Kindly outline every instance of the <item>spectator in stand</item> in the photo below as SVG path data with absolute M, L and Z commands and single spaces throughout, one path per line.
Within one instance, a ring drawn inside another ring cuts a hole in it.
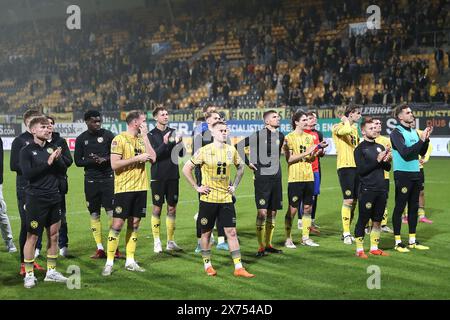
M 300 104 L 301 91 L 299 87 L 295 87 L 290 93 L 289 106 L 299 106 Z
M 417 102 L 422 102 L 422 99 L 420 90 L 416 89 L 413 89 L 411 95 L 412 96 L 411 101 L 414 102 L 419 103 Z
M 429 96 L 431 100 L 431 101 L 435 101 L 435 97 L 437 93 L 438 89 L 438 85 L 437 85 L 435 80 L 432 80 L 432 82 L 429 89 Z
M 330 85 L 330 83 L 332 80 L 332 76 L 331 72 L 327 69 L 326 69 L 323 74 L 323 86 L 324 84 L 325 93 L 328 93 Z
M 383 97 L 383 104 L 386 105 L 388 104 L 389 105 L 394 103 L 394 96 L 392 91 L 386 91 Z
M 338 92 L 335 92 L 334 97 L 334 101 L 333 101 L 335 105 L 339 106 L 343 104 L 344 102 L 344 98 L 340 91 L 336 91 Z
M 435 48 L 434 57 L 438 71 L 438 74 L 443 74 L 444 64 L 444 52 L 442 48 Z M 431 94 L 430 95 L 431 97 Z
M 375 104 L 382 104 L 383 100 L 383 95 L 377 90 L 376 89 L 372 98 L 372 103 Z
M 222 88 L 222 92 L 224 100 L 227 102 L 229 101 L 229 97 L 230 89 L 228 82 L 228 81 L 225 80 L 224 84 Z
M 332 104 L 333 98 L 333 91 L 327 91 L 329 92 L 325 92 L 323 98 L 323 103 L 326 105 Z
M 362 102 L 363 98 L 361 93 L 359 89 L 360 88 L 356 88 L 354 96 L 352 100 L 353 100 L 352 102 L 357 105 L 362 104 Z
M 314 99 L 313 102 L 313 106 L 315 107 L 319 107 L 323 104 L 323 100 L 321 99 L 320 95 L 316 94 Z
M 258 82 L 256 86 L 257 94 L 264 102 L 265 96 L 266 85 L 265 82 L 263 78 L 261 78 Z
M 442 89 L 439 88 L 437 94 L 435 96 L 433 101 L 431 102 L 443 102 L 441 103 L 445 102 L 445 96 L 442 90 Z

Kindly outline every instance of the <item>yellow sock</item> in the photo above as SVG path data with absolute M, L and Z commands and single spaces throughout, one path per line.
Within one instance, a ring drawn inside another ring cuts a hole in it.
M 132 231 L 131 229 L 127 229 L 127 238 L 128 238 L 126 244 L 126 258 L 132 260 L 134 260 L 134 256 L 135 254 L 138 237 L 138 235 L 137 231 Z M 128 232 L 129 232 L 129 236 L 128 237 Z
M 25 268 L 25 272 L 28 274 L 34 274 L 34 259 L 28 260 L 24 259 Z
M 343 233 L 346 234 L 350 234 L 350 226 L 351 212 L 352 206 L 351 206 L 344 204 L 343 204 L 341 209 L 341 213 L 343 229 Z
M 381 224 L 381 226 L 386 226 L 388 222 L 388 210 L 386 207 L 383 215 L 383 218 Z
M 175 216 L 169 216 L 169 214 L 166 218 L 167 239 L 168 241 L 172 241 L 174 240 L 175 222 Z
M 243 263 L 241 261 L 241 257 L 237 257 L 233 258 L 233 262 L 235 266 L 236 265 Z
M 108 236 L 107 251 L 107 261 L 111 263 L 113 263 L 116 250 L 117 250 L 119 243 L 119 239 L 120 231 L 115 230 L 111 228 Z
M 272 246 L 272 242 L 275 225 L 275 220 L 273 217 L 269 217 L 266 219 L 265 230 L 265 245 L 266 247 L 270 247 Z
M 414 244 L 416 241 L 416 235 L 415 233 L 413 234 L 409 234 L 409 244 Z
M 407 215 L 408 213 L 408 205 L 406 205 L 404 211 L 403 210 L 403 215 Z
M 265 222 L 264 220 L 257 217 L 256 224 L 256 232 L 259 249 L 263 249 L 265 248 L 264 235 L 265 237 L 266 229 Z
M 397 244 L 402 242 L 401 239 L 401 235 L 395 235 L 394 238 L 395 236 L 395 240 L 396 246 Z
M 419 218 L 423 218 L 425 215 L 425 211 L 423 207 L 419 207 L 418 210 L 418 216 Z
M 292 218 L 289 212 L 288 212 L 285 217 L 285 227 L 286 239 L 291 238 L 292 220 Z
M 371 249 L 369 250 L 376 250 L 378 249 L 378 245 L 380 240 L 380 231 L 382 231 L 378 228 L 372 228 L 370 235 Z
M 91 228 L 93 235 L 95 241 L 97 245 L 102 244 L 102 230 L 101 223 L 100 219 L 91 219 Z
M 304 213 L 302 217 L 302 239 L 308 239 L 309 237 L 311 225 L 311 215 L 309 214 Z
M 56 268 L 56 265 L 57 255 L 47 255 L 47 269 L 48 271 L 57 269 Z
M 243 267 L 242 265 L 241 258 L 241 254 L 239 248 L 238 250 L 232 251 L 231 254 L 233 260 L 234 266 L 235 264 L 235 269 L 239 269 Z
M 159 240 L 160 236 L 160 218 L 152 215 L 151 219 L 152 231 L 153 237 L 154 239 L 158 238 Z
M 201 253 L 204 265 L 205 271 L 208 267 L 212 266 L 211 259 L 211 251 L 210 249 L 204 250 L 202 248 Z
M 358 237 L 355 239 L 356 245 L 357 252 L 358 251 L 364 251 L 364 237 Z

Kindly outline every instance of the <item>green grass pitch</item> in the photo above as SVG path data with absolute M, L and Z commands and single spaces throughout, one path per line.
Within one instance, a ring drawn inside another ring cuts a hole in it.
M 218 277 L 208 277 L 204 274 L 201 256 L 194 253 L 196 241 L 193 216 L 197 210 L 197 196 L 182 177 L 181 181 L 175 238 L 185 252 L 173 254 L 166 253 L 154 254 L 150 225 L 151 203 L 148 202 L 147 217 L 142 220 L 137 249 L 137 261 L 148 270 L 144 273 L 132 273 L 124 269 L 124 259 L 116 262 L 113 275 L 107 278 L 100 276 L 105 260 L 93 260 L 88 257 L 94 252 L 95 246 L 90 229 L 83 191 L 83 170 L 74 166 L 69 169 L 69 193 L 67 197 L 68 216 L 71 259 L 58 258 L 58 269 L 64 273 L 70 265 L 79 266 L 81 273 L 81 288 L 70 290 L 65 285 L 43 282 L 44 274 L 37 271 L 38 285 L 31 290 L 24 289 L 22 279 L 19 275 L 19 255 L 6 253 L 4 246 L 0 246 L 0 300 L 11 299 L 167 299 L 401 299 L 450 299 L 450 221 L 448 217 L 450 181 L 450 159 L 433 158 L 426 166 L 426 210 L 429 217 L 435 221 L 432 225 L 418 224 L 417 239 L 432 248 L 428 251 L 413 251 L 404 255 L 393 251 L 393 236 L 383 232 L 380 247 L 390 253 L 391 257 L 371 257 L 367 260 L 357 259 L 354 255 L 355 246 L 344 245 L 340 240 L 341 224 L 340 214 L 341 195 L 336 172 L 335 157 L 329 156 L 322 160 L 323 175 L 322 188 L 316 220 L 321 227 L 321 237 L 314 237 L 321 247 L 313 248 L 300 246 L 295 250 L 284 248 L 284 254 L 256 258 L 255 208 L 251 173 L 247 168 L 242 182 L 237 191 L 237 225 L 244 265 L 257 276 L 252 279 L 235 278 L 232 274 L 233 266 L 229 253 L 213 249 L 212 261 L 218 273 Z M 4 194 L 16 242 L 18 246 L 19 222 L 15 193 L 15 175 L 8 170 L 9 152 L 5 152 Z M 281 248 L 284 243 L 284 209 L 277 214 L 274 245 Z M 367 281 L 371 275 L 366 269 L 373 264 L 380 268 L 380 289 L 368 290 Z M 286 164 L 283 160 L 284 190 L 284 205 L 286 209 L 287 176 Z M 104 244 L 106 247 L 107 221 L 102 211 Z M 394 196 L 391 185 L 389 204 L 390 220 L 392 213 Z M 165 212 L 164 208 L 161 233 L 165 245 Z M 300 230 L 293 228 L 293 236 L 298 245 Z M 120 250 L 124 251 L 124 233 L 121 233 Z M 407 238 L 407 227 L 403 225 L 402 229 L 403 239 Z M 45 266 L 45 260 L 41 258 L 37 261 Z M 366 236 L 365 247 L 369 247 L 369 240 Z

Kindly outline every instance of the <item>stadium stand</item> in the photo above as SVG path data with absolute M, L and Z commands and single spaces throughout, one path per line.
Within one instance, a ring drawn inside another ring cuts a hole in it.
M 0 109 L 17 115 L 32 106 L 46 112 L 67 112 L 96 108 L 106 111 L 139 109 L 150 110 L 157 104 L 163 103 L 174 110 L 214 104 L 230 108 L 307 105 L 316 107 L 353 102 L 357 104 L 377 103 L 387 104 L 403 102 L 449 102 L 448 45 L 449 5 L 441 0 L 409 1 L 407 5 L 401 2 L 383 1 L 379 3 L 383 19 L 380 30 L 369 30 L 362 35 L 349 34 L 349 24 L 362 22 L 368 2 L 343 0 L 327 2 L 321 0 L 269 1 L 248 2 L 244 7 L 239 1 L 214 2 L 201 9 L 194 7 L 188 11 L 174 3 L 174 11 L 179 13 L 170 23 L 161 19 L 162 13 L 150 8 L 106 13 L 100 19 L 94 14 L 83 19 L 85 31 L 81 33 L 62 30 L 61 21 L 54 19 L 40 20 L 33 24 L 0 25 Z

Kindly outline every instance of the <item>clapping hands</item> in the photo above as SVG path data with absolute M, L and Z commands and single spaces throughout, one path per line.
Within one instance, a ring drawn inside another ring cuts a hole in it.
M 49 157 L 47 163 L 49 164 L 47 165 L 52 165 L 56 159 L 57 160 L 61 155 L 62 149 L 61 147 L 57 147 Z
M 422 132 L 420 136 L 420 139 L 425 142 L 430 136 L 433 131 L 433 127 L 431 126 L 429 126 L 425 128 Z

